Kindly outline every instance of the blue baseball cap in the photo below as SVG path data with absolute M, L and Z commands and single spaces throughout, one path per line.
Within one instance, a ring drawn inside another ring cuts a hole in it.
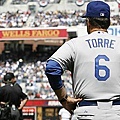
M 106 3 L 102 1 L 93 1 L 89 3 L 88 2 L 86 13 L 83 17 L 87 17 L 98 18 L 104 17 L 105 18 L 110 18 L 110 6 Z

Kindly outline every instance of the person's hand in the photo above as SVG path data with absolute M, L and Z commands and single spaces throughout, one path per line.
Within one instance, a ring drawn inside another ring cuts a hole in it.
M 67 99 L 67 101 L 61 103 L 64 108 L 66 109 L 72 114 L 74 110 L 76 107 L 77 103 L 81 101 L 83 99 L 79 98 L 75 98 L 68 96 Z
M 23 107 L 18 107 L 18 110 L 21 110 L 22 108 Z

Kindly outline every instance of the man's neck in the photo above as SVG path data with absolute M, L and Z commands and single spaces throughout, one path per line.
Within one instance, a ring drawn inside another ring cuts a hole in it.
M 97 31 L 101 31 L 106 32 L 108 31 L 106 29 L 94 28 L 90 30 L 90 33 Z

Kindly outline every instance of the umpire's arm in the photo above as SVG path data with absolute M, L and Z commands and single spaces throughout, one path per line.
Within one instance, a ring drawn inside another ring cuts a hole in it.
M 23 106 L 24 107 L 28 100 L 28 98 L 25 98 L 25 99 L 21 101 L 20 107 L 17 109 L 22 110 Z
M 48 78 L 48 80 L 52 89 L 53 89 L 58 98 L 58 99 L 64 108 L 65 108 L 71 113 L 72 113 L 76 106 L 76 103 L 82 100 L 80 99 L 76 99 L 69 96 L 67 94 L 66 90 L 62 81 L 61 76 L 63 73 L 63 71 L 61 67 L 58 62 L 57 62 L 53 60 L 49 60 L 46 65 L 46 69 L 45 72 Z

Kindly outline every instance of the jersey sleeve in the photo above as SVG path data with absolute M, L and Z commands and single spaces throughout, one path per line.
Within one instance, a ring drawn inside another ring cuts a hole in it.
M 18 84 L 15 85 L 19 88 L 20 92 L 21 90 L 20 95 L 21 99 L 23 100 L 27 98 L 28 100 L 28 96 L 24 93 L 23 92 L 21 86 Z
M 72 41 L 71 40 L 67 42 L 62 45 L 49 59 L 50 60 L 54 60 L 59 63 L 63 70 L 63 71 L 66 70 L 70 70 L 71 71 L 73 67 L 73 63 L 75 55 L 74 45 Z
M 28 96 L 26 94 L 22 92 L 21 94 L 21 98 L 22 100 L 27 99 L 28 99 Z

